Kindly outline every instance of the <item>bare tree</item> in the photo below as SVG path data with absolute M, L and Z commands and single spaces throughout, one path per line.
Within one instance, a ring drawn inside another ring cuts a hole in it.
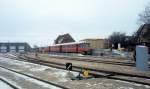
M 34 44 L 32 52 L 33 51 L 34 52 L 38 52 L 39 48 L 36 44 L 35 46 Z
M 148 5 L 143 12 L 139 14 L 139 18 L 140 16 L 139 21 L 143 24 L 150 24 L 150 5 Z
M 36 45 L 34 45 L 33 48 L 38 48 L 38 46 Z
M 124 45 L 126 40 L 126 34 L 125 33 L 117 32 L 113 32 L 112 35 L 109 36 L 109 41 L 110 41 L 112 45 L 113 43 L 116 49 L 119 42 L 120 44 L 123 45 Z

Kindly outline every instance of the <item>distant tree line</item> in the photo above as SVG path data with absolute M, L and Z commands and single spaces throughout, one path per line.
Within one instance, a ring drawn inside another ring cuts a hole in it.
M 142 24 L 150 24 L 150 5 L 146 6 L 145 10 L 139 14 L 139 22 Z M 149 4 L 150 4 L 150 3 L 149 2 Z
M 132 40 L 134 40 L 134 36 L 127 36 L 126 33 L 118 32 L 114 32 L 108 37 L 110 38 L 108 38 L 110 43 L 114 45 L 113 49 L 114 48 L 117 49 L 118 48 L 118 44 L 121 44 L 121 47 L 126 48 L 131 48 L 128 46 L 133 46 L 134 45 L 134 41 Z
M 119 43 L 122 44 L 126 43 L 125 42 L 126 34 L 125 33 L 117 32 L 113 32 L 112 35 L 109 36 L 109 39 L 110 43 L 114 45 L 115 46 L 113 47 L 117 49 Z

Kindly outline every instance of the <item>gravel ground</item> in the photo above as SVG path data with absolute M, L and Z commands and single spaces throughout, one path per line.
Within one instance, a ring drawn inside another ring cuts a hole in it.
M 74 65 L 84 67 L 85 65 L 90 68 L 104 70 L 109 71 L 120 72 L 121 73 L 134 74 L 148 76 L 150 76 L 150 71 L 141 71 L 137 69 L 135 68 L 137 67 L 126 66 L 114 65 L 110 64 L 98 63 L 86 62 L 82 61 L 68 60 L 63 59 L 59 58 L 51 58 L 48 56 L 47 56 L 43 55 L 45 56 L 39 55 L 39 58 L 43 60 L 54 62 L 59 63 L 63 63 L 64 64 L 68 62 L 74 63 L 72 64 Z M 30 56 L 35 57 L 34 55 L 30 55 Z
M 62 83 L 63 85 L 67 85 L 67 86 L 72 88 L 70 89 L 150 89 L 150 86 L 143 85 L 132 83 L 126 82 L 115 80 L 106 79 L 102 78 L 99 78 L 95 79 L 91 79 L 78 81 L 68 82 Z

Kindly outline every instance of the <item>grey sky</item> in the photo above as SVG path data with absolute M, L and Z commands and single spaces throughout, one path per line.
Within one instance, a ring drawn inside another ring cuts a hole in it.
M 60 34 L 66 33 L 70 33 L 77 41 L 86 38 L 105 38 L 109 36 L 112 32 L 117 31 L 125 32 L 128 34 L 130 34 L 135 31 L 139 27 L 137 23 L 138 15 L 141 11 L 143 11 L 146 5 L 148 5 L 149 1 L 150 0 L 0 0 L 0 41 L 11 42 L 23 42 L 25 41 L 33 45 L 35 44 L 41 46 L 52 44 L 54 39 Z

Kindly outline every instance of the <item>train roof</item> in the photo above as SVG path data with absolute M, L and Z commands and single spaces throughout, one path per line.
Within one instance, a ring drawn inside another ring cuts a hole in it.
M 55 46 L 66 45 L 70 45 L 77 44 L 88 43 L 84 41 L 80 41 L 82 42 L 75 42 L 65 43 L 52 45 L 50 46 Z

